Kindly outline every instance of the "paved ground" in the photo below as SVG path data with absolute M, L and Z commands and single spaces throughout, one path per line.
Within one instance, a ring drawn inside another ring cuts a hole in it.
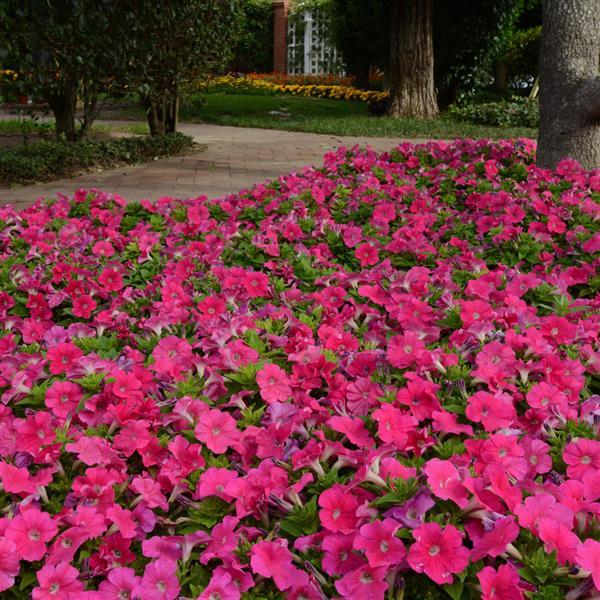
M 238 191 L 268 178 L 275 178 L 309 164 L 321 164 L 324 152 L 340 146 L 369 145 L 378 150 L 387 150 L 403 140 L 399 138 L 360 138 L 260 129 L 229 127 L 205 124 L 183 124 L 180 129 L 207 148 L 192 155 L 154 161 L 149 163 L 87 174 L 76 178 L 10 189 L 0 189 L 0 205 L 10 203 L 20 206 L 29 204 L 41 196 L 51 196 L 58 192 L 69 194 L 80 188 L 95 188 L 118 193 L 127 200 L 156 199 L 164 196 L 193 197 L 205 194 L 211 198 Z

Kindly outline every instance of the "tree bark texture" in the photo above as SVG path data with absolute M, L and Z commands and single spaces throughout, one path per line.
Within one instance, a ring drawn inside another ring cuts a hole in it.
M 147 117 L 150 133 L 153 136 L 177 132 L 179 121 L 179 104 L 180 106 L 179 94 L 173 93 L 163 92 L 158 99 L 153 97 L 148 99 Z
M 77 97 L 76 90 L 68 90 L 60 92 L 52 92 L 47 94 L 47 100 L 55 118 L 55 134 L 57 139 L 64 137 L 70 141 L 74 140 L 76 136 L 75 120 Z
M 546 168 L 552 168 L 564 158 L 574 158 L 587 169 L 600 168 L 600 82 L 599 67 L 600 45 L 600 0 L 543 0 L 543 19 L 540 56 L 540 126 L 538 142 L 537 165 Z
M 431 118 L 437 116 L 438 110 L 434 81 L 433 23 L 432 18 L 432 0 L 392 0 L 391 21 L 390 91 L 391 97 L 388 114 L 395 117 Z

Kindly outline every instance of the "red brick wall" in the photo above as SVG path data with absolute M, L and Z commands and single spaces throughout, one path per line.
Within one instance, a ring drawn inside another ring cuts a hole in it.
M 287 28 L 288 0 L 274 0 L 274 58 L 273 56 L 274 72 L 287 73 Z

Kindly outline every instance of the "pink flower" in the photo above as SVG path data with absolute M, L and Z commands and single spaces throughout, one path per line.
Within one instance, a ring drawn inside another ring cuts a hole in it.
M 587 472 L 600 469 L 600 441 L 583 438 L 579 438 L 567 444 L 563 452 L 563 460 L 568 465 L 567 469 L 567 473 L 570 478 L 581 479 Z
M 233 533 L 239 522 L 239 519 L 228 515 L 224 517 L 222 522 L 216 525 L 212 530 L 211 535 L 211 539 L 206 548 L 201 554 L 200 561 L 202 564 L 206 564 L 214 558 L 218 558 L 225 560 L 234 552 L 238 544 L 238 534 Z
M 32 594 L 33 600 L 74 600 L 79 592 L 83 592 L 84 586 L 82 582 L 78 580 L 79 571 L 69 564 L 64 562 L 53 565 L 45 565 L 38 571 L 37 576 L 39 586 L 33 589 Z
M 413 531 L 413 535 L 416 541 L 410 548 L 407 559 L 410 566 L 418 573 L 424 573 L 439 585 L 453 583 L 452 573 L 461 573 L 469 563 L 469 551 L 462 544 L 462 535 L 452 524 L 443 529 L 436 522 L 429 522 L 422 525 Z
M 425 352 L 426 346 L 418 335 L 412 331 L 408 331 L 402 335 L 393 337 L 388 341 L 387 357 L 391 365 L 399 369 L 405 369 L 416 363 Z
M 408 440 L 408 435 L 415 430 L 418 424 L 417 420 L 409 414 L 400 410 L 389 404 L 382 404 L 381 408 L 377 409 L 372 413 L 372 417 L 378 424 L 378 436 L 381 441 L 393 443 L 398 450 L 405 450 Z
M 385 580 L 386 568 L 372 568 L 371 566 L 365 565 L 358 569 L 351 571 L 346 574 L 339 580 L 335 582 L 336 589 L 343 599 L 350 600 L 383 600 L 388 585 Z
M 248 272 L 243 279 L 243 285 L 249 297 L 254 298 L 268 296 L 269 277 L 265 274 L 260 272 Z
M 193 358 L 193 354 L 191 346 L 187 340 L 171 335 L 162 339 L 154 349 L 151 355 L 154 360 L 152 367 L 156 372 L 162 375 L 167 375 L 177 380 L 184 380 L 183 373 L 191 369 Z
M 278 589 L 283 591 L 293 586 L 295 582 L 297 569 L 292 566 L 292 556 L 287 547 L 287 540 L 280 538 L 274 541 L 263 541 L 259 542 L 252 547 L 250 563 L 254 573 L 273 579 Z
M 331 531 L 349 534 L 355 530 L 358 520 L 356 513 L 358 506 L 358 502 L 353 495 L 337 484 L 319 494 L 318 503 L 320 507 L 319 516 L 321 522 L 324 527 Z
M 359 261 L 361 266 L 364 267 L 375 265 L 379 262 L 379 258 L 377 249 L 373 245 L 369 243 L 364 243 L 357 247 L 355 251 L 355 256 Z
M 111 570 L 108 575 L 106 580 L 101 582 L 98 589 L 103 594 L 102 598 L 106 600 L 121 600 L 131 598 L 134 590 L 140 585 L 142 578 L 136 575 L 134 569 L 126 567 L 118 567 Z
M 559 520 L 550 515 L 549 516 L 540 518 L 538 526 L 540 539 L 544 542 L 544 549 L 549 553 L 556 549 L 558 562 L 562 564 L 568 562 L 575 563 L 575 556 L 577 549 L 580 545 L 580 541 L 576 534 L 567 526 Z
M 235 472 L 225 468 L 210 467 L 200 475 L 196 491 L 196 496 L 201 499 L 211 496 L 216 496 L 228 502 L 234 498 L 225 492 L 227 484 L 237 479 L 237 475 Z
M 268 403 L 286 401 L 291 395 L 291 389 L 289 380 L 286 372 L 280 367 L 274 364 L 267 363 L 263 367 L 257 374 L 256 379 L 262 398 Z
M 104 290 L 110 293 L 117 292 L 122 289 L 123 285 L 123 278 L 120 272 L 115 269 L 107 268 L 102 271 L 98 278 L 98 281 Z
M 205 443 L 209 450 L 217 454 L 223 454 L 228 448 L 236 443 L 239 437 L 239 433 L 236 425 L 236 421 L 227 413 L 217 409 L 213 409 L 202 414 L 200 421 L 195 428 L 195 435 L 198 440 Z
M 19 558 L 17 554 L 17 549 L 15 543 L 11 540 L 4 537 L 0 537 L 0 592 L 7 590 L 13 586 L 16 578 L 20 571 Z
M 73 315 L 79 318 L 85 319 L 89 319 L 96 308 L 97 304 L 91 296 L 86 294 L 75 297 L 72 302 L 73 306 Z
M 78 347 L 71 343 L 60 343 L 48 350 L 47 354 L 47 358 L 50 363 L 49 369 L 52 374 L 57 375 L 64 373 L 72 368 L 79 358 L 84 355 Z
M 226 572 L 221 572 L 213 574 L 213 575 L 208 585 L 203 591 L 197 600 L 240 600 L 241 594 L 230 574 Z
M 18 516 L 14 517 L 9 523 L 5 533 L 7 539 L 13 541 L 16 547 L 17 554 L 20 559 L 30 562 L 40 560 L 46 553 L 46 544 L 57 534 L 58 528 L 56 524 L 49 514 L 34 507 L 29 507 L 21 512 Z
M 160 508 L 164 510 L 168 510 L 168 504 L 162 492 L 160 484 L 149 476 L 139 476 L 134 478 L 130 486 L 132 490 L 139 494 L 149 508 Z
M 361 526 L 359 532 L 354 541 L 354 547 L 355 549 L 364 551 L 370 566 L 374 568 L 381 567 L 386 567 L 400 564 L 405 557 L 406 553 L 404 546 L 400 540 L 395 536 L 395 532 L 399 529 L 399 523 L 391 519 L 384 519 L 383 521 L 377 520 L 371 523 Z
M 471 560 L 476 561 L 486 556 L 496 557 L 505 552 L 508 544 L 513 542 L 519 536 L 519 528 L 513 517 L 503 517 L 489 524 L 489 518 L 485 523 L 479 520 L 468 521 L 465 525 L 465 529 L 473 542 L 473 548 L 471 552 Z
M 521 582 L 518 571 L 511 564 L 502 564 L 497 571 L 492 567 L 488 566 L 483 568 L 477 575 L 481 586 L 482 593 L 481 600 L 520 600 L 524 597 L 520 586 Z
M 592 539 L 586 539 L 578 548 L 576 554 L 576 560 L 580 567 L 590 572 L 591 572 L 595 587 L 600 592 L 600 542 Z
M 82 389 L 78 384 L 66 381 L 55 381 L 48 389 L 45 396 L 45 404 L 55 415 L 61 418 L 66 418 L 69 414 L 74 412 L 78 405 L 83 395 Z
M 430 459 L 424 467 L 423 471 L 427 476 L 427 482 L 433 492 L 437 497 L 455 502 L 459 507 L 464 508 L 468 505 L 468 499 L 469 495 L 468 491 L 462 484 L 460 475 L 457 469 L 450 461 L 437 459 Z
M 491 432 L 501 429 L 510 427 L 517 417 L 516 412 L 512 398 L 507 394 L 502 392 L 498 392 L 493 395 L 483 391 L 480 391 L 471 396 L 467 401 L 466 416 L 470 421 L 481 422 L 486 431 Z
M 328 534 L 322 541 L 321 548 L 324 553 L 322 564 L 323 569 L 327 574 L 332 576 L 341 575 L 358 568 L 364 564 L 364 560 L 357 552 L 353 551 L 354 535 L 332 534 Z
M 106 511 L 106 517 L 112 521 L 124 539 L 130 539 L 135 537 L 137 524 L 133 518 L 133 514 L 130 510 L 122 508 L 120 505 L 116 504 Z
M 179 596 L 180 587 L 177 575 L 177 562 L 163 559 L 158 559 L 146 565 L 142 579 L 138 586 L 135 588 L 134 595 L 140 596 L 141 600 L 174 600 Z

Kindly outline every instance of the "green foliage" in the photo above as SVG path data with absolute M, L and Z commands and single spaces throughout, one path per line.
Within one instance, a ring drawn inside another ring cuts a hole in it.
M 229 70 L 233 72 L 256 72 L 267 73 L 273 71 L 273 4 L 271 0 L 247 0 L 241 5 L 240 29 L 239 38 L 233 50 L 233 57 Z
M 280 526 L 283 531 L 295 537 L 299 537 L 303 535 L 309 535 L 317 531 L 319 524 L 317 504 L 317 497 L 313 496 L 305 505 L 301 506 L 296 505 L 285 518 L 280 521 Z
M 40 181 L 46 181 L 74 175 L 89 168 L 98 167 L 108 168 L 121 164 L 133 164 L 153 159 L 157 157 L 175 155 L 192 148 L 193 138 L 177 133 L 157 137 L 87 140 L 70 143 L 63 141 L 42 141 L 15 149 L 0 150 L 0 185 L 25 184 Z
M 331 0 L 328 5 L 331 34 L 334 43 L 341 55 L 347 72 L 356 77 L 357 87 L 366 88 L 369 84 L 369 68 L 374 66 L 384 70 L 389 62 L 390 45 L 389 34 L 389 28 L 384 25 L 388 22 L 389 0 L 371 0 L 366 11 L 364 0 Z
M 476 124 L 506 127 L 537 127 L 539 122 L 539 105 L 537 101 L 526 98 L 514 97 L 512 99 L 495 102 L 483 103 L 468 103 L 450 106 L 447 113 L 451 118 Z

